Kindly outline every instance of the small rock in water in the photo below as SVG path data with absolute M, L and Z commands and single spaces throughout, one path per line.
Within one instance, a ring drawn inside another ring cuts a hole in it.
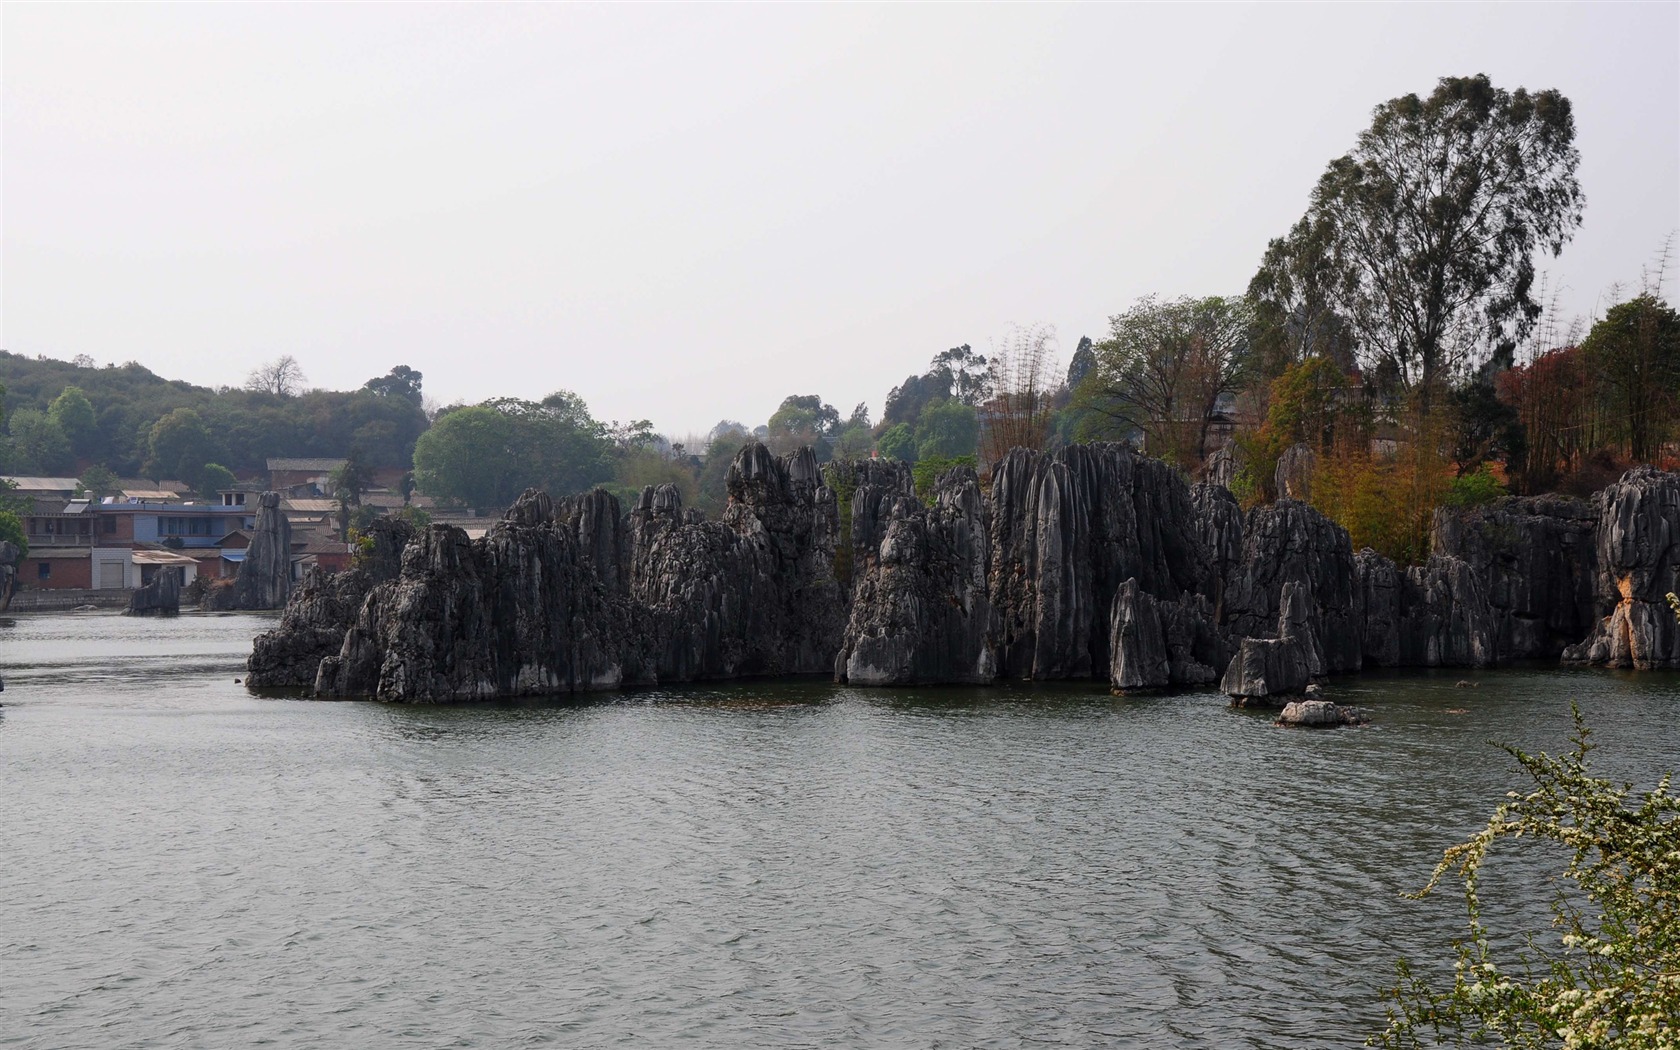
M 1471 688 L 1478 687 L 1478 683 L 1467 680 L 1460 680 L 1456 682 L 1455 688 Z
M 1327 727 L 1364 724 L 1367 720 L 1357 709 L 1323 700 L 1308 699 L 1287 703 L 1277 719 L 1277 724 L 1289 726 Z
M 1307 699 L 1312 700 L 1319 700 L 1323 698 L 1323 691 L 1321 686 L 1317 683 L 1309 683 L 1306 687 L 1304 693 Z

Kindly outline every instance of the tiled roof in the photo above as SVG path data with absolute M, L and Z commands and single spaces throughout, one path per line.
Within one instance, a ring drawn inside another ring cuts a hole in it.
M 338 508 L 338 501 L 328 498 L 288 498 L 282 500 L 282 509 L 291 512 L 310 514 L 335 513 Z
M 7 476 L 4 480 L 11 482 L 20 493 L 67 491 L 72 493 L 81 483 L 75 478 L 23 476 Z
M 344 458 L 269 458 L 267 462 L 268 471 L 333 471 L 344 465 L 348 461 Z

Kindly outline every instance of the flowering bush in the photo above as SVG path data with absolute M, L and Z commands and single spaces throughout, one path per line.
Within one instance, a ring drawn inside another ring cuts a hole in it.
M 1671 794 L 1668 775 L 1642 796 L 1589 773 L 1590 732 L 1576 709 L 1573 752 L 1559 759 L 1506 748 L 1535 782 L 1529 793 L 1511 792 L 1482 831 L 1448 850 L 1418 898 L 1431 892 L 1449 874 L 1462 881 L 1468 916 L 1468 935 L 1458 942 L 1452 987 L 1436 992 L 1402 960 L 1387 1029 L 1369 1042 L 1384 1047 L 1501 1043 L 1513 1047 L 1680 1049 L 1680 800 Z M 1536 936 L 1509 961 L 1497 960 L 1481 915 L 1477 881 L 1483 862 L 1496 842 L 1526 838 L 1556 842 L 1570 858 L 1561 876 L 1574 884 L 1552 901 L 1553 927 L 1561 933 L 1555 946 L 1543 946 Z

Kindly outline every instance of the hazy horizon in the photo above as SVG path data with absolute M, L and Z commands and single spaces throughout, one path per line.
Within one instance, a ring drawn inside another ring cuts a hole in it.
M 1613 282 L 1632 288 L 1680 224 L 1680 5 L 1090 6 L 12 6 L 3 9 L 3 293 L 0 344 L 13 353 L 140 363 L 169 378 L 237 387 L 258 364 L 292 353 L 314 386 L 346 390 L 403 363 L 424 372 L 426 396 L 441 403 L 574 390 L 601 420 L 647 418 L 672 437 L 706 430 L 723 417 L 761 424 L 786 394 L 818 394 L 845 413 L 864 400 L 878 420 L 885 392 L 945 348 L 967 342 L 983 352 L 1013 324 L 1056 326 L 1064 365 L 1075 343 L 1139 297 L 1241 293 L 1267 244 L 1300 217 L 1324 164 L 1350 149 L 1378 103 L 1408 93 L 1428 94 L 1440 76 L 1487 73 L 1499 88 L 1558 89 L 1574 103 L 1585 225 L 1560 258 L 1540 261 L 1567 317 L 1595 313 Z

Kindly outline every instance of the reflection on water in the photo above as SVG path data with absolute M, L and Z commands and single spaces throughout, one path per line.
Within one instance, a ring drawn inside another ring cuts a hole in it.
M 7 808 L 0 944 L 6 1011 L 0 1045 L 502 1046 L 965 1046 L 1088 1045 L 1311 1047 L 1356 1045 L 1381 1019 L 1377 995 L 1400 952 L 1441 957 L 1453 901 L 1406 902 L 1444 846 L 1479 824 L 1515 776 L 1493 739 L 1551 751 L 1565 746 L 1571 698 L 1582 700 L 1610 772 L 1645 782 L 1680 756 L 1680 678 L 1536 669 L 1496 673 L 1396 673 L 1336 681 L 1333 696 L 1373 709 L 1372 727 L 1328 732 L 1285 731 L 1208 693 L 1119 699 L 1092 685 L 860 691 L 811 680 L 627 691 L 581 701 L 403 707 L 253 697 L 238 683 L 251 636 L 273 618 L 187 616 L 165 622 L 83 613 L 0 622 L 0 770 Z

